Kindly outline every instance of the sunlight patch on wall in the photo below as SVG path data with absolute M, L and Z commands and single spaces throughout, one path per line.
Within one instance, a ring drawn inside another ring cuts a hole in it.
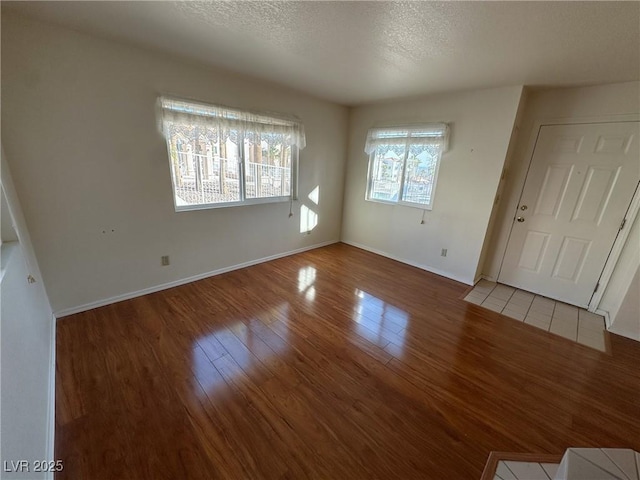
M 303 204 L 300 208 L 300 233 L 309 233 L 317 226 L 318 222 L 318 215 L 315 211 Z M 319 185 L 318 185 L 309 193 L 308 198 L 314 205 L 318 205 L 319 201 Z
M 319 185 L 312 190 L 308 196 L 308 197 L 314 204 L 318 205 L 319 203 Z
M 313 210 L 309 209 L 305 204 L 300 207 L 300 233 L 308 233 L 312 231 L 316 227 L 318 223 L 318 216 Z

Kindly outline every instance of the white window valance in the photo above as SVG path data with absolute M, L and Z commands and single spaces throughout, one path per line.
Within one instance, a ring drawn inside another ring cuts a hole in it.
M 159 98 L 159 104 L 163 130 L 166 131 L 166 123 L 173 123 L 195 125 L 216 128 L 235 129 L 247 132 L 284 134 L 288 145 L 295 145 L 302 150 L 306 145 L 304 126 L 298 118 L 247 111 L 222 106 L 212 105 L 177 99 L 163 96 Z
M 394 145 L 412 143 L 418 143 L 422 145 L 436 145 L 440 147 L 443 152 L 448 150 L 449 130 L 448 124 L 443 123 L 432 123 L 428 124 L 424 124 L 404 126 L 371 128 L 368 133 L 365 147 L 365 151 L 368 155 L 375 151 L 376 147 L 380 145 Z

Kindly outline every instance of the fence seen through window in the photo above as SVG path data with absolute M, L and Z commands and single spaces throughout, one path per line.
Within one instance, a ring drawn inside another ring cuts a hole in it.
M 228 129 L 172 124 L 169 130 L 169 140 L 176 201 L 176 205 L 190 205 L 240 202 L 244 190 L 244 198 L 251 199 L 277 197 L 288 197 L 291 193 L 291 179 L 292 147 L 286 144 L 284 134 L 254 133 Z
M 175 207 L 177 211 L 201 208 L 210 208 L 289 200 L 295 198 L 296 190 L 298 151 L 306 145 L 304 126 L 296 117 L 282 117 L 165 97 L 160 97 L 159 102 L 162 128 L 167 144 L 172 178 Z

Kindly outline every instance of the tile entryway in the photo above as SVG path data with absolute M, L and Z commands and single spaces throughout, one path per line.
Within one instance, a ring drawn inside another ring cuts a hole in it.
M 601 351 L 606 351 L 605 332 L 605 322 L 603 317 L 592 313 L 580 308 L 508 286 L 491 282 L 486 280 L 481 280 L 463 299 L 467 301 L 544 330 Z

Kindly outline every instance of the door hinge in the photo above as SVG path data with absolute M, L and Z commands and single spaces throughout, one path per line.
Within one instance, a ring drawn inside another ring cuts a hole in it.
M 624 218 L 621 223 L 619 229 L 619 231 L 623 229 L 626 223 L 626 218 Z
M 593 293 L 594 291 L 594 293 L 598 291 L 600 284 L 599 282 L 598 282 L 595 287 Z

